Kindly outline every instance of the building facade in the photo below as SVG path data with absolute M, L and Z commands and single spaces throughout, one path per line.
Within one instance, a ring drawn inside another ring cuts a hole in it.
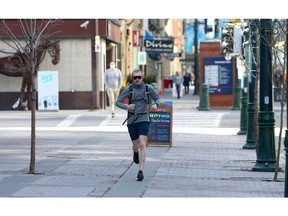
M 105 109 L 109 104 L 104 85 L 104 72 L 109 66 L 110 61 L 115 61 L 117 66 L 122 72 L 124 82 L 123 83 L 124 87 L 126 79 L 136 67 L 142 69 L 146 75 L 154 74 L 157 78 L 158 89 L 163 88 L 164 79 L 168 79 L 173 75 L 176 70 L 182 71 L 180 59 L 181 53 L 184 52 L 183 37 L 183 21 L 180 19 L 159 19 L 157 20 L 145 19 L 63 19 L 53 28 L 54 34 L 51 35 L 51 39 L 60 39 L 61 54 L 60 61 L 57 65 L 51 64 L 51 57 L 47 54 L 40 66 L 39 71 L 58 71 L 59 89 L 59 109 Z M 19 97 L 22 77 L 10 77 L 0 74 L 0 110 L 12 110 L 12 107 Z M 180 53 L 178 57 L 174 57 L 165 53 L 150 53 L 146 52 L 144 42 L 148 36 L 156 40 L 173 40 L 173 53 Z M 3 39 L 8 39 L 2 33 L 0 36 L 0 50 L 11 51 L 3 41 Z M 144 63 L 140 61 L 140 57 L 144 53 L 146 61 Z M 12 24 L 17 24 L 17 20 L 7 20 Z M 0 58 L 8 55 L 0 52 Z M 17 36 L 21 37 L 20 31 Z
M 52 65 L 48 54 L 40 65 L 39 71 L 58 71 L 59 75 L 59 109 L 97 109 L 105 107 L 104 73 L 110 61 L 116 61 L 118 69 L 121 67 L 120 52 L 120 42 L 121 44 L 120 33 L 121 25 L 118 20 L 94 19 L 77 19 L 73 20 L 65 19 L 59 22 L 53 29 L 54 33 L 50 39 L 60 39 L 61 54 L 60 61 L 57 65 Z M 0 74 L 0 110 L 10 110 L 15 102 L 18 100 L 22 77 L 8 77 Z M 0 49 L 10 51 L 4 44 L 0 39 Z M 16 24 L 18 20 L 9 20 L 11 25 Z M 100 45 L 96 48 L 96 42 Z M 1 57 L 6 56 L 2 52 Z M 18 36 L 21 37 L 20 32 Z M 2 38 L 6 37 L 2 35 Z

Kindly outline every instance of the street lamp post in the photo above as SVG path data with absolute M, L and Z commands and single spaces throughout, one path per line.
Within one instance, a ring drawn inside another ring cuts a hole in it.
M 284 147 L 285 151 L 285 176 L 284 193 L 284 197 L 288 197 L 288 127 L 286 126 L 287 127 L 285 131 Z M 288 60 L 287 56 L 288 50 L 288 35 L 286 32 L 286 106 L 288 103 L 288 96 L 287 98 L 288 91 L 288 81 L 287 77 L 288 69 Z M 286 123 L 288 126 L 288 109 L 286 109 Z M 286 20 L 286 31 L 288 28 L 288 20 Z
M 236 61 L 234 61 L 235 74 L 234 81 L 235 82 L 234 87 L 234 99 L 233 108 L 231 109 L 236 110 L 240 110 L 240 106 L 241 90 L 241 81 L 242 80 L 238 79 L 238 70 L 236 65 Z
M 245 135 L 247 132 L 247 84 L 248 80 L 247 73 L 247 68 L 244 73 L 243 80 L 243 85 L 241 97 L 241 106 L 240 113 L 241 111 L 240 120 L 240 129 L 237 135 Z M 247 59 L 246 56 L 245 59 Z
M 207 32 L 211 30 L 208 30 L 207 19 L 204 19 L 204 22 L 199 22 L 198 19 L 195 19 L 194 22 L 194 73 L 195 77 L 194 84 L 195 86 L 194 91 L 194 95 L 198 95 L 199 93 L 199 85 L 200 87 L 199 80 L 199 61 L 198 56 L 199 58 L 198 45 L 198 28 L 199 24 L 204 24 L 205 32 L 205 36 Z
M 258 20 L 253 19 L 250 24 L 251 32 L 251 46 L 249 46 L 248 56 L 248 60 L 247 63 L 249 68 L 251 68 L 251 73 L 249 73 L 248 88 L 248 95 L 247 116 L 247 127 L 246 142 L 244 146 L 241 148 L 246 149 L 255 149 L 256 147 L 256 142 L 255 113 L 255 105 L 254 101 L 255 93 L 254 95 L 255 87 L 255 80 L 257 68 L 257 57 L 258 53 L 257 52 L 258 48 L 257 43 L 257 24 Z
M 261 19 L 260 22 L 260 80 L 260 95 L 258 119 L 258 125 L 259 137 L 257 147 L 257 158 L 255 166 L 251 169 L 254 171 L 270 172 L 274 172 L 276 167 L 275 146 L 275 137 L 274 133 L 275 121 L 273 108 L 272 85 L 272 62 L 271 47 L 268 46 L 271 41 L 272 19 Z
M 194 95 L 198 95 L 199 93 L 199 82 L 198 59 L 198 23 L 199 25 L 198 19 L 195 19 L 194 22 L 194 69 L 195 81 L 194 85 L 195 85 L 194 91 Z
M 240 126 L 240 131 L 236 134 L 239 135 L 243 135 L 247 134 L 247 102 L 248 90 L 247 92 L 248 86 L 248 69 L 246 66 L 244 71 L 243 72 L 241 67 L 238 68 L 241 68 L 241 73 L 243 73 L 243 75 L 242 79 L 243 85 L 241 97 L 241 105 Z M 245 62 L 247 65 L 249 53 L 249 46 L 245 45 L 243 51 Z M 239 61 L 243 61 L 243 59 L 237 58 L 237 67 L 239 64 L 238 60 Z M 244 36 L 245 38 L 245 35 Z

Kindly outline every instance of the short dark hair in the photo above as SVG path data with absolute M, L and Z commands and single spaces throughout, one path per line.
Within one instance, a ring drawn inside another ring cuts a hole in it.
M 134 69 L 132 72 L 132 77 L 134 73 L 139 73 L 140 72 L 143 76 L 143 73 L 140 69 L 136 68 L 138 69 Z

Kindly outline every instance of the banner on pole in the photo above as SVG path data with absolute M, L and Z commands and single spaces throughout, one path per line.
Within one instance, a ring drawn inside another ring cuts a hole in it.
M 58 71 L 39 71 L 38 74 L 38 110 L 59 110 L 59 100 L 58 79 Z

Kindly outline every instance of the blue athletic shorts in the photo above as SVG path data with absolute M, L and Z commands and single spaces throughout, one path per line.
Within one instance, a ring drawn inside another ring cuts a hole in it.
M 144 135 L 147 136 L 148 134 L 150 122 L 139 122 L 135 123 L 132 124 L 128 125 L 127 124 L 129 134 L 132 141 L 138 139 L 140 135 Z

